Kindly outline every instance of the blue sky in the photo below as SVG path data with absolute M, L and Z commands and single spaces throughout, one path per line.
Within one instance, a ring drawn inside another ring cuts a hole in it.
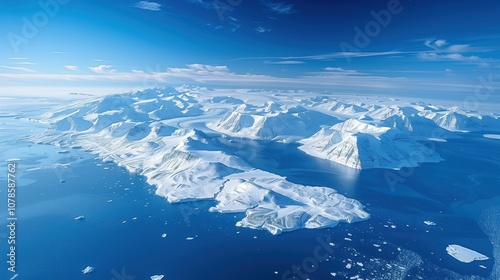
M 29 92 L 80 92 L 95 93 L 123 91 L 164 85 L 195 84 L 217 87 L 308 89 L 371 94 L 432 95 L 439 94 L 448 98 L 460 98 L 474 93 L 479 84 L 498 95 L 500 80 L 500 19 L 500 2 L 492 0 L 477 2 L 470 1 L 390 0 L 386 1 L 326 0 L 322 1 L 260 0 L 164 0 L 147 1 L 45 0 L 35 1 L 3 1 L 0 11 L 1 25 L 0 94 L 19 94 Z

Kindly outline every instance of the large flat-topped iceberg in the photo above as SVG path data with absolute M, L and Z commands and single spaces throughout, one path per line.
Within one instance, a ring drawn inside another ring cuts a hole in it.
M 458 245 L 454 244 L 447 246 L 446 250 L 449 255 L 460 261 L 465 263 L 469 263 L 478 260 L 486 260 L 490 259 L 486 256 L 468 248 Z
M 223 189 L 216 197 L 218 204 L 209 211 L 228 212 L 241 212 L 246 210 L 246 217 L 236 225 L 256 229 L 265 229 L 274 234 L 294 230 L 300 228 L 310 228 L 308 229 L 331 227 L 335 226 L 340 222 L 354 222 L 368 219 L 370 215 L 363 210 L 363 206 L 357 201 L 339 194 L 331 188 L 306 186 L 292 183 L 282 177 L 260 170 L 250 170 L 244 173 L 236 174 L 226 177 L 230 180 L 225 183 Z

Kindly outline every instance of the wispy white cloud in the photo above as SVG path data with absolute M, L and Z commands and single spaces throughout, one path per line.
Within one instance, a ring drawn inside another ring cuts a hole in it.
M 30 73 L 35 73 L 38 71 L 35 71 L 35 70 L 23 67 L 19 67 L 9 66 L 2 65 L 1 67 L 6 69 L 20 71 Z
M 14 64 L 23 65 L 38 65 L 38 63 L 31 62 L 25 61 L 20 61 L 22 62 L 18 62 Z
M 459 53 L 448 53 L 428 52 L 421 52 L 418 56 L 419 58 L 427 60 L 441 60 L 439 61 L 448 60 L 466 62 L 486 62 L 487 59 L 484 59 L 478 56 L 474 55 L 466 55 Z
M 55 54 L 66 54 L 66 52 L 57 51 L 53 51 L 50 53 Z
M 133 6 L 136 8 L 153 11 L 160 11 L 162 6 L 161 4 L 155 2 L 145 1 L 139 1 Z
M 396 93 L 411 91 L 419 92 L 426 91 L 434 93 L 438 91 L 449 92 L 472 92 L 476 83 L 467 83 L 461 80 L 438 78 L 398 77 L 360 73 L 354 70 L 350 70 L 334 67 L 328 67 L 319 72 L 306 73 L 300 76 L 288 77 L 280 77 L 269 75 L 233 72 L 225 65 L 190 64 L 180 68 L 169 68 L 148 72 L 137 70 L 122 72 L 110 69 L 109 65 L 93 67 L 95 74 L 74 73 L 66 74 L 20 73 L 0 73 L 0 82 L 11 81 L 27 81 L 34 84 L 38 81 L 44 82 L 48 81 L 71 82 L 86 81 L 93 85 L 99 82 L 108 85 L 112 84 L 123 85 L 123 83 L 141 85 L 147 84 L 151 81 L 158 83 L 197 83 L 212 86 L 230 86 L 242 88 L 247 87 L 251 88 L 257 86 L 265 88 L 282 88 L 325 89 L 334 88 L 339 91 L 352 92 L 385 93 L 390 91 Z
M 283 2 L 275 2 L 264 0 L 259 1 L 265 6 L 269 12 L 272 12 L 281 15 L 283 15 L 295 13 L 294 8 L 293 10 L 293 6 L 294 5 Z
M 439 47 L 441 47 L 447 44 L 446 40 L 442 39 L 439 39 L 435 41 L 434 40 L 434 44 Z
M 473 50 L 469 44 L 459 44 L 449 45 L 449 44 L 446 40 L 442 39 L 427 39 L 423 42 L 426 47 L 434 49 L 437 52 L 468 52 L 473 51 Z M 443 46 L 448 46 L 446 47 Z
M 457 52 L 461 53 L 462 52 L 467 52 L 472 51 L 470 45 L 466 44 L 458 44 L 456 45 L 452 45 L 445 49 L 446 52 Z
M 221 8 L 216 5 L 227 5 L 223 2 L 214 1 L 208 0 L 186 0 L 186 2 L 193 4 L 195 4 L 207 9 L 214 9 Z
M 74 65 L 65 65 L 64 67 L 69 70 L 74 71 L 79 71 L 79 67 Z
M 340 67 L 327 67 L 323 69 L 328 72 L 331 73 L 349 74 L 351 75 L 358 74 L 359 74 L 359 72 L 355 70 L 350 70 L 344 69 Z
M 241 25 L 237 19 L 233 17 L 230 16 L 229 19 L 229 30 L 230 28 L 231 32 L 233 32 L 237 31 L 241 26 Z
M 221 24 L 214 25 L 210 23 L 205 24 L 208 26 L 214 26 L 212 27 L 216 30 L 226 29 L 232 32 L 236 32 L 241 26 L 241 24 L 239 20 L 235 18 L 230 16 L 231 17 L 226 18 L 226 20 L 220 22 Z
M 439 51 L 440 47 L 441 47 L 447 44 L 445 40 L 439 39 L 438 40 L 434 39 L 427 39 L 424 41 L 424 45 L 429 48 L 431 48 L 437 51 Z
M 114 69 L 113 69 L 111 65 L 98 65 L 100 66 L 90 67 L 88 68 L 93 72 L 100 74 L 110 74 L 118 72 Z
M 264 61 L 264 63 L 269 64 L 274 64 L 291 65 L 302 64 L 306 63 L 304 61 L 296 60 L 281 60 L 277 61 Z
M 415 54 L 419 52 L 414 51 L 410 52 L 392 51 L 386 51 L 384 52 L 337 52 L 322 54 L 312 55 L 294 56 L 290 56 L 282 57 L 284 56 L 264 57 L 248 57 L 233 59 L 228 61 L 253 60 L 288 60 L 311 61 L 330 61 L 336 59 L 360 58 L 367 57 L 386 56 Z
M 8 59 L 12 60 L 28 60 L 28 58 L 22 57 L 12 57 Z
M 258 26 L 260 27 L 254 28 L 255 31 L 259 33 L 264 33 L 272 31 L 270 30 L 272 29 L 261 27 L 263 26 Z
M 446 40 L 442 39 L 434 40 L 436 39 L 428 39 L 424 41 L 424 45 L 434 50 L 431 51 L 429 50 L 422 51 L 417 54 L 417 57 L 423 60 L 449 61 L 453 61 L 469 63 L 474 63 L 479 65 L 483 67 L 489 66 L 496 59 L 488 58 L 484 58 L 472 53 L 480 52 L 484 52 L 491 51 L 491 49 L 484 48 L 472 47 L 468 44 L 456 44 L 450 45 Z

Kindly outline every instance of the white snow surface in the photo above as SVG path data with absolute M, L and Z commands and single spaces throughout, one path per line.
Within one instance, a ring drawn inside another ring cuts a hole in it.
M 447 246 L 446 250 L 448 254 L 461 262 L 468 263 L 478 260 L 486 260 L 490 259 L 486 256 L 468 248 L 459 245 L 453 244 L 448 246 Z
M 442 161 L 436 151 L 421 143 L 461 136 L 456 131 L 486 129 L 490 132 L 500 131 L 497 115 L 483 116 L 419 103 L 415 104 L 386 105 L 382 102 L 343 101 L 330 96 L 319 96 L 304 91 L 286 92 L 262 92 L 243 90 L 218 90 L 184 86 L 179 88 L 152 89 L 138 92 L 114 95 L 69 105 L 39 120 L 53 124 L 43 135 L 34 135 L 33 140 L 40 143 L 49 143 L 62 147 L 78 146 L 97 155 L 106 161 L 113 161 L 131 171 L 144 175 L 149 183 L 157 187 L 156 194 L 173 203 L 209 199 L 217 201 L 210 211 L 225 213 L 245 213 L 246 215 L 236 226 L 267 230 L 273 234 L 304 228 L 332 227 L 341 222 L 355 222 L 369 218 L 361 203 L 337 193 L 334 189 L 320 186 L 308 186 L 291 183 L 284 177 L 253 167 L 250 161 L 235 154 L 231 146 L 232 137 L 271 141 L 294 141 L 301 144 L 300 149 L 313 156 L 330 160 L 356 169 L 373 168 L 396 168 L 416 166 L 421 163 Z M 444 122 L 447 115 L 471 120 L 466 122 Z
M 232 136 L 249 138 L 254 139 L 278 139 L 310 136 L 319 129 L 321 125 L 332 125 L 339 122 L 337 118 L 317 111 L 309 110 L 300 105 L 288 106 L 284 106 L 272 101 L 268 101 L 261 107 L 253 106 L 246 104 L 239 105 L 234 111 L 229 112 L 219 120 L 208 124 L 208 127 L 216 131 Z

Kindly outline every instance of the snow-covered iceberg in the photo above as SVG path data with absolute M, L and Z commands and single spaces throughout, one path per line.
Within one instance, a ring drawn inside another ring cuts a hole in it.
M 460 261 L 465 263 L 469 263 L 478 260 L 486 260 L 490 259 L 486 256 L 468 248 L 464 247 L 460 245 L 459 245 L 454 244 L 447 246 L 446 250 L 449 255 Z
M 229 176 L 222 190 L 216 197 L 217 205 L 209 210 L 225 213 L 240 212 L 246 212 L 246 217 L 236 225 L 256 229 L 265 229 L 274 234 L 301 228 L 322 228 L 335 226 L 340 222 L 354 222 L 369 219 L 369 214 L 364 211 L 361 203 L 337 193 L 333 188 L 305 186 L 292 183 L 277 175 L 260 170 L 254 169 L 246 172 Z

